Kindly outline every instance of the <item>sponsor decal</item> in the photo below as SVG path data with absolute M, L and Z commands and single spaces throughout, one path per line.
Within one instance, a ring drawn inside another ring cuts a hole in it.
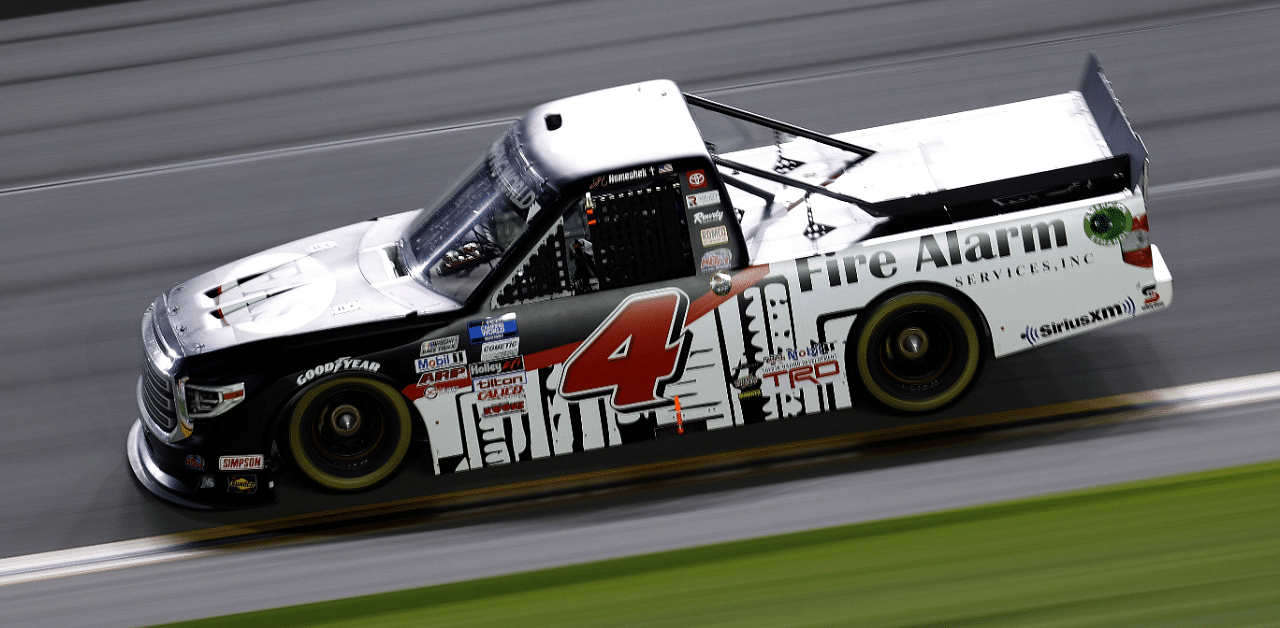
M 501 416 L 509 414 L 525 412 L 525 400 L 511 401 L 494 404 L 484 407 L 481 413 L 483 417 L 496 416 Z
M 1029 253 L 1067 246 L 1066 226 L 1060 218 L 1048 221 L 1023 225 L 1019 227 L 998 227 L 993 232 L 977 231 L 967 233 L 964 239 L 962 254 L 961 242 L 957 231 L 953 230 L 941 234 L 945 243 L 945 253 L 935 234 L 926 234 L 920 237 L 916 267 L 918 273 L 925 263 L 932 263 L 936 269 L 967 262 L 975 262 L 1011 256 L 1011 238 L 1020 236 L 1023 252 Z
M 498 318 L 488 318 L 476 321 L 469 321 L 468 326 L 469 341 L 472 346 L 518 336 L 518 328 L 515 314 L 511 313 Z
M 732 383 L 733 387 L 741 390 L 745 390 L 753 388 L 758 388 L 761 382 L 759 377 L 752 375 L 748 375 L 743 377 L 742 377 Z
M 481 348 L 481 360 L 485 362 L 507 359 L 513 357 L 519 354 L 519 337 L 515 337 L 493 342 L 484 343 Z
M 415 386 L 421 389 L 421 396 L 432 400 L 439 394 L 464 389 L 469 391 L 472 387 L 472 381 L 466 366 L 456 366 L 424 373 Z M 406 388 L 405 393 L 412 399 L 418 398 Z
M 642 180 L 653 176 L 655 172 L 653 168 L 638 168 L 624 172 L 598 176 L 593 181 L 589 189 Z
M 205 469 L 205 465 L 204 459 L 200 455 L 190 454 L 185 457 L 184 465 L 187 469 L 200 471 Z
M 515 397 L 523 398 L 526 379 L 524 372 L 514 372 L 495 376 L 487 377 L 474 380 L 474 387 L 478 401 L 490 401 Z
M 713 190 L 714 191 L 702 192 L 685 196 L 687 208 L 690 209 L 707 206 L 718 205 L 721 201 L 719 191 Z M 722 216 L 722 212 L 714 212 L 718 216 Z
M 296 383 L 302 385 L 320 376 L 346 370 L 361 370 L 371 372 L 378 372 L 380 368 L 380 363 L 364 360 L 354 360 L 349 357 L 344 357 L 310 369 L 297 378 Z
M 700 230 L 700 236 L 703 246 L 712 246 L 727 243 L 729 239 L 726 225 L 723 225 Z
M 841 370 L 838 362 L 835 358 L 835 343 L 815 343 L 807 347 L 786 350 L 765 357 L 760 378 L 768 380 L 774 388 L 782 387 L 784 380 L 790 388 L 795 388 L 797 383 L 805 381 L 818 384 L 820 379 L 830 378 L 840 374 Z
M 220 471 L 260 470 L 264 468 L 264 456 L 260 454 L 248 455 L 220 456 L 218 466 Z
M 1092 264 L 1096 261 L 1094 253 L 1090 252 L 1082 256 L 1074 255 L 1052 260 L 1045 260 L 1012 266 L 1003 267 L 956 277 L 953 282 L 956 287 L 962 287 L 978 285 L 990 282 L 1008 281 L 1021 277 L 1046 274 Z
M 1123 301 L 1102 307 L 1088 312 L 1080 316 L 1064 318 L 1062 320 L 1035 326 L 1027 326 L 1020 337 L 1033 346 L 1042 340 L 1116 318 L 1127 316 L 1131 317 L 1136 316 L 1137 311 L 1133 298 L 1127 298 Z
M 915 271 L 930 270 L 1009 257 L 1019 253 L 1033 253 L 1068 247 L 1068 242 L 1065 223 L 1060 219 L 962 233 L 953 230 L 938 234 L 926 234 L 919 237 Z M 893 252 L 882 250 L 837 257 L 833 255 L 796 259 L 799 288 L 801 292 L 812 291 L 816 284 L 837 287 L 843 284 L 855 284 L 868 276 L 884 279 L 895 276 L 898 271 L 897 260 Z M 987 281 L 996 281 L 1002 278 L 1022 276 L 1093 263 L 1093 256 L 1069 256 L 1049 262 L 1008 267 L 999 271 L 988 271 Z M 956 277 L 956 286 L 971 285 L 969 276 Z M 981 273 L 975 273 L 972 280 L 974 284 L 983 282 Z
M 737 396 L 739 400 L 743 400 L 751 398 L 759 397 L 763 394 L 760 388 L 752 388 L 754 389 L 749 389 L 739 392 Z
M 724 214 L 724 210 L 715 210 L 717 211 L 699 212 L 695 212 L 693 216 L 693 221 L 695 225 L 701 225 L 705 224 L 718 223 L 722 222 Z
M 470 377 L 476 378 L 514 372 L 524 372 L 524 364 L 522 355 L 513 358 L 497 362 L 478 363 L 470 365 L 469 370 Z
M 1147 311 L 1164 307 L 1165 305 L 1156 289 L 1156 284 L 1150 284 L 1142 287 L 1142 293 L 1144 296 L 1144 301 L 1142 307 L 1142 311 Z
M 726 248 L 720 248 L 705 253 L 702 257 L 700 263 L 700 272 L 712 272 L 728 268 L 732 265 L 732 252 Z
M 452 352 L 458 350 L 459 336 L 455 335 L 442 338 L 427 340 L 421 343 L 420 348 L 420 356 L 424 357 L 439 353 Z
M 703 169 L 688 171 L 687 176 L 688 187 L 694 189 L 704 187 L 707 185 L 707 178 Z
M 325 250 L 337 248 L 337 242 L 330 240 L 325 241 L 321 241 L 308 244 L 305 248 L 306 253 L 310 255 Z
M 251 474 L 247 475 L 236 475 L 228 476 L 227 481 L 227 492 L 251 494 L 256 492 L 258 485 L 256 474 Z
M 338 315 L 358 310 L 360 309 L 360 305 L 359 301 L 352 301 L 336 305 L 330 307 L 331 315 Z
M 1091 240 L 1100 245 L 1114 245 L 1123 240 L 1133 227 L 1133 217 L 1129 211 L 1124 205 L 1117 203 L 1105 203 L 1091 206 L 1084 218 L 1084 231 Z
M 432 371 L 458 365 L 464 365 L 467 363 L 466 352 L 457 351 L 451 353 L 441 354 L 420 358 L 415 360 L 415 368 L 417 373 L 422 373 L 428 371 Z

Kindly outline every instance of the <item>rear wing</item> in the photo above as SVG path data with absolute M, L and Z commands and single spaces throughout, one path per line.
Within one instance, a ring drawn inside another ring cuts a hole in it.
M 1136 192 L 1138 187 L 1145 183 L 1145 172 L 1148 161 L 1147 149 L 1139 136 L 1135 133 L 1116 96 L 1109 81 L 1104 74 L 1099 60 L 1095 54 L 1090 53 L 1079 89 L 1113 155 L 1128 155 L 1128 186 Z
M 828 189 L 827 184 L 862 163 L 876 158 L 874 150 L 686 93 L 687 104 L 750 123 L 805 138 L 843 151 L 849 155 L 842 171 L 820 186 L 717 155 L 713 144 L 708 144 L 714 162 L 733 171 L 805 191 L 805 195 L 817 194 L 856 206 L 871 216 L 882 218 L 905 218 L 939 224 L 1017 211 L 1115 193 L 1125 189 L 1136 190 L 1145 183 L 1146 148 L 1129 123 L 1096 56 L 1091 53 L 1087 61 L 1079 92 L 1107 146 L 1108 154 L 1095 160 L 1017 176 L 875 202 L 871 202 Z M 767 208 L 773 204 L 773 194 L 733 176 L 721 173 L 725 183 L 764 199 Z

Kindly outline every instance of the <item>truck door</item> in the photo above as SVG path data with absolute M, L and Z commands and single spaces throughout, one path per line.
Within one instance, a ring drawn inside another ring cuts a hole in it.
M 719 271 L 731 271 L 746 259 L 733 213 L 710 165 L 693 162 L 682 168 L 661 164 L 591 178 L 575 189 L 542 239 L 495 291 L 490 304 L 493 320 L 506 317 L 518 331 L 518 354 L 481 356 L 521 361 L 524 397 L 520 400 L 520 425 L 510 424 L 508 431 L 526 432 L 528 445 L 512 456 L 537 458 L 652 439 L 664 428 L 695 430 L 734 425 L 726 382 L 731 381 L 710 278 Z M 501 405 L 497 399 L 482 399 L 477 413 L 516 412 L 512 404 Z M 478 395 L 487 371 L 503 371 L 503 366 L 473 364 Z M 681 398 L 680 419 L 675 412 L 675 397 Z

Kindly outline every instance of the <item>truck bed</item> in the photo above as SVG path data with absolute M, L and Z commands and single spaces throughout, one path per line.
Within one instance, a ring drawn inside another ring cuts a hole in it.
M 730 188 L 732 203 L 743 213 L 742 224 L 754 264 L 782 259 L 807 249 L 814 254 L 835 250 L 868 237 L 1109 194 L 1137 185 L 1147 154 L 1129 126 L 1095 58 L 1091 58 L 1079 91 L 834 135 L 830 138 L 874 150 L 874 154 L 851 166 L 857 156 L 807 138 L 721 155 L 734 162 L 775 173 L 863 201 L 855 205 L 721 166 L 721 172 L 774 195 L 770 205 L 758 195 Z M 833 229 L 816 235 L 810 227 L 816 223 Z

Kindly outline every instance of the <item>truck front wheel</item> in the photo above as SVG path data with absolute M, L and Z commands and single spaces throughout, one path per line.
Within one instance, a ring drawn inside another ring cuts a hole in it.
M 321 380 L 306 390 L 291 411 L 286 427 L 289 456 L 303 475 L 326 489 L 343 492 L 368 489 L 390 478 L 406 458 L 412 439 L 412 416 L 407 404 L 398 392 L 383 382 L 363 377 L 348 376 Z
M 851 377 L 862 396 L 875 404 L 894 411 L 916 414 L 936 411 L 956 401 L 971 387 L 980 371 L 985 353 L 983 337 L 977 326 L 978 317 L 969 306 L 946 295 L 927 291 L 913 291 L 892 296 L 860 317 L 851 333 L 846 363 L 856 365 L 856 372 Z

